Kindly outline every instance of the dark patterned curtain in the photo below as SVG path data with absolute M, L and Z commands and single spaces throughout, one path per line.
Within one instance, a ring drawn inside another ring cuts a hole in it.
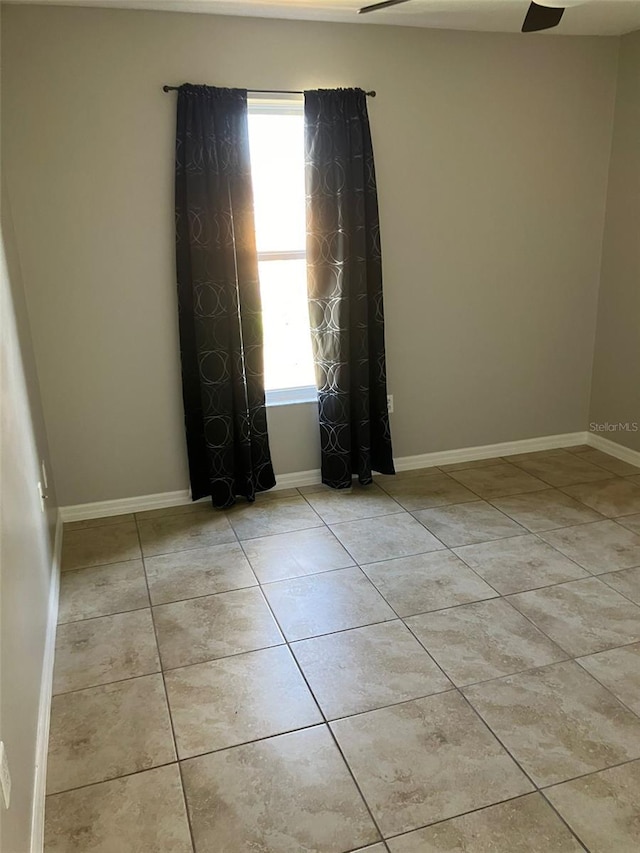
M 255 237 L 249 146 L 246 90 L 223 89 L 185 84 L 178 91 L 175 192 L 178 300 L 184 406 L 192 499 L 210 495 L 215 507 L 232 505 L 238 495 L 254 501 L 256 493 L 275 485 L 267 433 L 263 369 L 263 333 Z
M 334 488 L 350 488 L 354 474 L 363 485 L 372 482 L 372 470 L 387 474 L 394 474 L 387 401 L 381 256 L 376 181 L 365 93 L 361 89 L 305 91 L 305 143 L 307 210 L 307 260 L 309 301 L 314 357 L 318 388 L 323 482 Z

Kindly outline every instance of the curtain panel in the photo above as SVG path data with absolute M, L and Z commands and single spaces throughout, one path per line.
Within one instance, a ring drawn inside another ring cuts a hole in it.
M 247 91 L 185 84 L 178 91 L 175 176 L 177 281 L 184 412 L 192 499 L 211 496 L 213 505 L 220 508 L 232 505 L 238 495 L 254 501 L 256 493 L 275 485 L 268 440 L 264 388 L 262 316 L 255 237 L 248 129 Z
M 307 213 L 307 273 L 310 317 L 315 367 L 318 390 L 323 483 L 335 488 L 350 488 L 354 474 L 363 485 L 372 482 L 372 471 L 394 474 L 387 399 L 381 255 L 376 180 L 365 92 L 359 89 L 305 91 L 305 150 Z

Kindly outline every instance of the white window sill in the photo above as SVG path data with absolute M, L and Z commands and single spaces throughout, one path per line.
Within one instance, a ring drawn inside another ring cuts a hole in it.
M 317 402 L 317 388 L 313 386 L 298 387 L 279 389 L 266 390 L 266 407 L 291 405 L 307 403 Z

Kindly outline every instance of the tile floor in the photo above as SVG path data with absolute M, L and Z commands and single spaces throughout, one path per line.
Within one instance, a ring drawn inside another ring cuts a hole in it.
M 635 853 L 640 847 L 640 473 L 637 468 L 583 446 L 375 478 L 375 484 L 343 493 L 317 486 L 268 494 L 223 514 L 201 504 L 66 525 L 51 723 L 45 853 L 442 853 L 447 850 L 480 853 Z

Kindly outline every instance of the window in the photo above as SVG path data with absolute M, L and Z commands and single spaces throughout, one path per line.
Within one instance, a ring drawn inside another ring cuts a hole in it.
M 249 99 L 249 134 L 254 195 L 256 234 L 264 328 L 265 385 L 268 405 L 311 401 L 317 398 L 313 366 L 306 286 L 304 142 L 303 102 L 301 98 L 286 100 L 260 99 L 255 96 Z

